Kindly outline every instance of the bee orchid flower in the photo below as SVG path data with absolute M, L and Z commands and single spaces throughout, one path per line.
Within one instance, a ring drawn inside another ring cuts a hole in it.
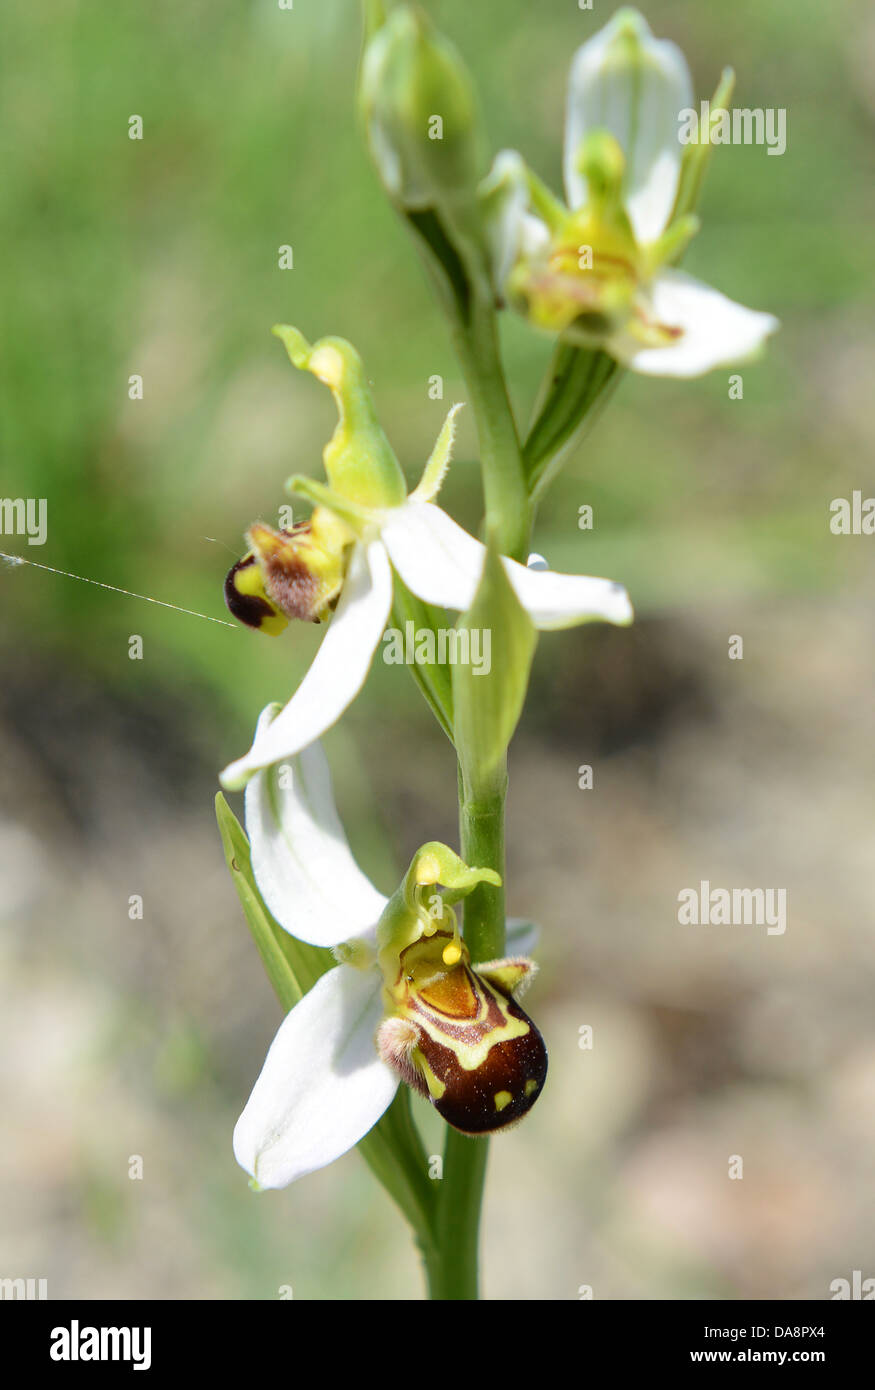
M 330 487 L 308 478 L 294 477 L 288 487 L 316 504 L 309 522 L 281 532 L 259 523 L 249 530 L 250 551 L 228 574 L 225 592 L 229 610 L 246 624 L 275 635 L 294 617 L 328 623 L 327 632 L 309 670 L 281 714 L 257 736 L 249 752 L 226 767 L 220 778 L 225 789 L 239 790 L 255 772 L 304 749 L 332 726 L 362 687 L 393 604 L 393 570 L 413 593 L 428 603 L 463 612 L 470 607 L 483 571 L 486 547 L 463 530 L 434 501 L 449 465 L 458 407 L 451 409 L 417 488 L 408 496 L 402 471 L 377 420 L 358 353 L 345 340 L 326 337 L 311 347 L 293 327 L 276 328 L 294 364 L 313 373 L 332 390 L 339 409 L 339 423 L 323 454 Z M 505 557 L 503 563 L 512 588 L 538 629 L 559 629 L 595 619 L 626 625 L 633 617 L 626 589 L 606 579 L 534 570 Z
M 515 151 L 501 151 L 481 189 L 481 202 L 497 294 L 535 326 L 579 346 L 599 347 L 636 372 L 687 378 L 754 356 L 779 323 L 772 315 L 747 309 L 673 266 L 700 225 L 679 196 L 685 158 L 680 136 L 680 116 L 692 107 L 692 81 L 684 55 L 674 43 L 655 40 L 641 14 L 625 8 L 575 54 L 569 79 L 564 156 L 565 205 L 544 186 Z M 731 76 L 711 106 L 716 110 L 731 88 Z
M 293 763 L 257 772 L 246 789 L 246 821 L 255 880 L 264 901 L 280 926 L 302 941 L 333 948 L 338 964 L 324 973 L 284 1018 L 234 1132 L 234 1155 L 258 1188 L 279 1188 L 335 1160 L 361 1140 L 389 1106 L 402 1080 L 427 1097 L 450 1124 L 468 1134 L 489 1134 L 520 1119 L 531 1107 L 544 1084 L 548 1058 L 540 1033 L 515 1000 L 536 969 L 523 953 L 473 967 L 452 907 L 480 882 L 499 882 L 495 872 L 469 867 L 449 848 L 434 841 L 418 850 L 398 891 L 388 899 L 376 890 L 355 862 L 335 809 L 326 759 L 318 743 L 308 747 Z M 512 943 L 518 948 L 532 940 L 529 923 L 509 923 Z M 258 732 L 264 733 L 275 719 L 276 705 L 262 713 Z

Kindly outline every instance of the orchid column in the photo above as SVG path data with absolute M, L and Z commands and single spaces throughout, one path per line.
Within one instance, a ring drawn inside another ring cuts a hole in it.
M 674 268 L 698 224 L 694 214 L 708 146 L 679 147 L 678 118 L 693 93 L 687 63 L 674 44 L 654 40 L 640 15 L 625 9 L 578 51 L 572 63 L 565 141 L 565 202 L 553 194 L 514 151 L 500 151 L 487 174 L 471 82 L 453 48 L 406 3 L 386 11 L 380 0 L 367 6 L 359 99 L 369 143 L 383 185 L 408 229 L 434 287 L 458 353 L 479 437 L 484 500 L 483 543 L 464 532 L 436 502 L 451 456 L 458 406 L 453 407 L 413 491 L 377 418 L 359 353 L 341 337 L 310 342 L 288 324 L 275 328 L 293 365 L 329 387 L 339 422 L 323 453 L 325 481 L 298 474 L 287 485 L 313 507 L 309 520 L 285 531 L 255 522 L 247 533 L 248 550 L 225 581 L 228 607 L 247 626 L 275 637 L 302 618 L 327 626 L 316 660 L 286 704 L 263 711 L 250 749 L 221 774 L 226 790 L 246 789 L 246 834 L 220 796 L 219 815 L 228 863 L 266 968 L 287 1013 L 235 1132 L 234 1152 L 258 1189 L 285 1186 L 357 1145 L 415 1230 L 433 1298 L 477 1298 L 478 1230 L 489 1135 L 529 1114 L 548 1075 L 545 1040 L 517 1001 L 534 974 L 529 926 L 506 920 L 504 830 L 508 746 L 523 709 L 538 632 L 598 620 L 627 624 L 633 613 L 623 586 L 606 579 L 560 574 L 525 564 L 536 502 L 623 370 L 688 377 L 755 354 L 777 323 L 768 315 L 745 309 Z M 447 610 L 455 611 L 458 637 L 488 631 L 493 655 L 488 671 L 435 657 L 410 668 L 458 761 L 460 854 L 432 840 L 421 847 L 396 891 L 386 897 L 365 879 L 351 857 L 333 801 L 319 737 L 337 721 L 363 685 L 390 614 L 436 638 Z M 524 436 L 517 428 L 502 365 L 497 320 L 504 307 L 525 317 L 553 346 L 534 420 Z M 442 1180 L 433 1183 L 409 1106 L 407 1086 L 425 1096 L 447 1123 Z M 715 119 L 732 86 L 726 73 L 711 106 Z

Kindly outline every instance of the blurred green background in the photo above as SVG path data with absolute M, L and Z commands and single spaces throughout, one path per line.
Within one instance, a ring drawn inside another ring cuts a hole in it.
M 533 543 L 556 568 L 608 575 L 627 584 L 640 617 L 635 629 L 545 635 L 511 764 L 509 906 L 544 923 L 542 974 L 530 1004 L 551 1049 L 551 1081 L 528 1123 L 495 1143 L 484 1223 L 487 1298 L 645 1298 L 828 1297 L 831 1279 L 874 1274 L 871 1178 L 875 1117 L 872 987 L 873 538 L 831 535 L 829 501 L 873 486 L 871 256 L 875 19 L 863 4 L 744 0 L 731 6 L 655 0 L 644 11 L 656 34 L 684 47 L 701 99 L 729 62 L 738 70 L 737 106 L 787 108 L 788 150 L 778 158 L 755 146 L 716 149 L 687 269 L 743 303 L 779 314 L 783 328 L 761 363 L 742 368 L 744 400 L 729 400 L 727 370 L 690 383 L 626 378 L 610 408 L 544 501 Z M 360 23 L 353 0 L 199 0 L 28 6 L 18 0 L 0 18 L 0 223 L 5 251 L 0 352 L 0 494 L 48 499 L 47 545 L 3 536 L 6 551 L 222 618 L 221 583 L 250 521 L 274 516 L 290 471 L 317 473 L 334 414 L 327 392 L 292 369 L 268 329 L 278 320 L 352 339 L 366 360 L 383 423 L 414 480 L 451 401 L 466 397 L 439 313 L 365 155 L 353 112 Z M 0 1276 L 48 1277 L 50 1297 L 274 1298 L 288 1284 L 298 1298 L 419 1297 L 419 1274 L 404 1228 L 356 1154 L 284 1192 L 255 1199 L 231 1156 L 231 1131 L 280 1017 L 225 873 L 211 806 L 218 768 L 247 748 L 258 710 L 294 689 L 319 640 L 309 629 L 273 642 L 26 567 L 0 569 Z M 326 741 L 342 812 L 360 861 L 385 890 L 422 839 L 454 837 L 455 776 L 449 749 L 405 673 L 377 662 L 363 697 Z M 445 0 L 426 6 L 474 69 L 492 150 L 515 146 L 558 187 L 565 80 L 573 50 L 614 13 L 610 3 Z M 705 878 L 721 885 L 788 888 L 789 930 L 678 926 L 677 892 Z M 510 320 L 503 335 L 521 419 L 531 404 L 550 344 Z M 479 524 L 479 490 L 472 419 L 465 420 L 443 503 L 469 529 Z M 744 636 L 744 661 L 727 660 L 729 635 Z M 594 506 L 595 530 L 577 529 L 581 504 Z M 594 766 L 594 790 L 577 789 L 581 764 Z M 744 1180 L 727 1179 L 731 1154 L 744 1156 Z M 128 660 L 129 635 L 143 636 L 144 660 Z M 444 377 L 444 401 L 428 399 L 431 375 Z M 144 377 L 144 399 L 127 398 L 132 373 Z M 128 919 L 130 895 L 143 895 L 143 920 Z M 143 1156 L 143 1180 L 128 1179 L 129 1156 Z M 294 270 L 277 269 L 283 244 L 293 246 Z M 127 138 L 132 114 L 143 117 L 143 141 Z M 577 1047 L 584 1024 L 594 1026 L 593 1050 Z

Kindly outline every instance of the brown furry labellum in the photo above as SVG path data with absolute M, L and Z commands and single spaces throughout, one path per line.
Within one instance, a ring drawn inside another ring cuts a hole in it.
M 290 620 L 323 621 L 335 607 L 343 582 L 342 550 L 333 549 L 324 542 L 325 520 L 317 531 L 311 520 L 277 531 L 263 523 L 255 523 L 247 533 L 251 549 L 230 571 L 225 582 L 225 601 L 233 616 L 250 627 L 271 633 L 282 631 Z
M 437 931 L 432 937 L 419 940 L 401 953 L 399 975 L 390 992 L 394 1010 L 381 1026 L 376 1039 L 381 1056 L 415 1089 L 428 1098 L 447 1122 L 463 1133 L 480 1136 L 511 1126 L 529 1111 L 543 1087 L 549 1062 L 541 1033 L 512 996 L 530 979 L 536 967 L 525 958 L 511 958 L 471 967 L 466 950 L 459 963 L 446 967 L 440 953 L 452 935 Z

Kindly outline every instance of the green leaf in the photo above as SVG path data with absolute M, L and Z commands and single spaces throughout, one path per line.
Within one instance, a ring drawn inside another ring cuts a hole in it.
M 285 1011 L 290 1010 L 325 971 L 336 963 L 330 951 L 298 941 L 282 929 L 269 912 L 258 890 L 252 870 L 250 848 L 247 836 L 223 795 L 219 793 L 216 798 L 216 812 L 227 864 L 254 940 L 271 983 Z
M 439 723 L 452 742 L 453 736 L 453 700 L 450 668 L 447 662 L 441 662 L 436 659 L 433 663 L 421 662 L 412 663 L 408 668 Z M 442 611 L 426 603 L 410 592 L 396 573 L 394 577 L 393 622 L 403 634 L 406 622 L 412 622 L 416 633 L 426 628 L 436 632 L 446 624 Z M 435 653 L 439 645 L 435 640 Z
M 464 635 L 458 656 L 479 654 L 479 662 L 459 660 L 452 666 L 452 678 L 456 744 L 467 794 L 477 800 L 494 794 L 504 775 L 504 756 L 521 714 L 537 639 L 536 630 L 511 585 L 498 552 L 490 540 L 480 583 L 470 609 L 457 621 L 456 632 Z
M 583 437 L 584 427 L 594 423 L 593 408 L 604 404 L 621 377 L 622 371 L 617 361 L 600 349 L 576 347 L 560 341 L 557 345 L 544 381 L 534 420 L 523 447 L 524 463 L 530 495 L 535 496 L 542 493 L 571 449 Z
M 713 147 L 710 136 L 722 113 L 726 112 L 735 84 L 735 75 L 733 69 L 727 67 L 722 72 L 720 81 L 709 105 L 709 118 L 707 138 L 703 139 L 699 130 L 699 140 L 686 146 L 682 161 L 675 204 L 668 225 L 693 212 L 698 202 Z

